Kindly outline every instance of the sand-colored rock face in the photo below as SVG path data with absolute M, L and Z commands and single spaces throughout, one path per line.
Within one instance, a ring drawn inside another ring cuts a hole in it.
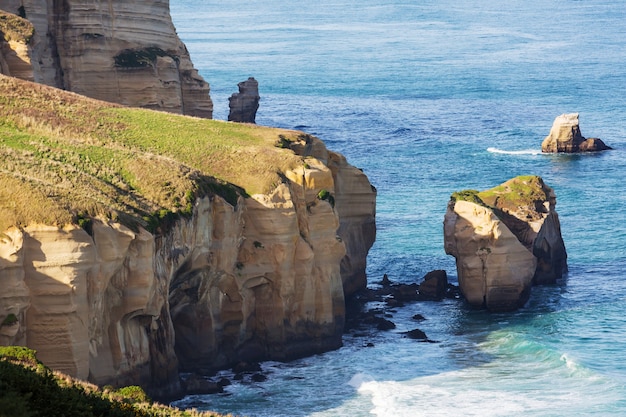
M 444 239 L 445 251 L 456 258 L 457 272 L 461 291 L 471 305 L 484 306 L 493 311 L 513 310 L 522 306 L 528 298 L 532 284 L 554 283 L 567 269 L 565 248 L 561 235 L 558 216 L 554 208 L 556 201 L 553 191 L 537 176 L 515 178 L 493 189 L 475 194 L 476 199 L 463 200 L 458 197 L 450 202 L 444 220 Z
M 608 146 L 599 138 L 586 138 L 582 136 L 579 125 L 579 113 L 572 113 L 570 114 L 563 114 L 555 118 L 549 134 L 542 143 L 542 152 L 547 153 L 565 153 L 592 152 L 613 149 Z
M 216 195 L 197 199 L 192 217 L 180 219 L 162 236 L 95 218 L 89 233 L 75 226 L 59 227 L 35 225 L 21 229 L 11 228 L 0 235 L 0 324 L 12 314 L 18 321 L 0 326 L 0 344 L 23 344 L 36 349 L 41 360 L 53 368 L 101 384 L 140 384 L 157 394 L 172 393 L 179 389 L 178 368 L 195 370 L 227 366 L 240 360 L 287 359 L 340 347 L 345 314 L 341 259 L 348 255 L 354 264 L 364 268 L 368 245 L 353 240 L 372 237 L 374 192 L 362 172 L 348 165 L 340 155 L 327 152 L 322 142 L 312 138 L 311 146 L 329 158 L 323 160 L 308 157 L 306 165 L 286 173 L 286 179 L 271 194 L 240 198 L 235 208 Z M 335 196 L 336 206 L 317 197 L 322 188 Z M 342 223 L 349 232 L 340 238 Z M 367 207 L 351 207 L 362 203 Z
M 212 104 L 209 94 L 209 86 L 192 66 L 187 49 L 178 37 L 170 17 L 168 0 L 130 2 L 119 0 L 104 2 L 89 0 L 46 1 L 36 0 L 0 0 L 0 9 L 16 14 L 20 9 L 35 28 L 35 34 L 28 44 L 28 54 L 24 53 L 19 44 L 5 44 L 3 48 L 6 65 L 11 75 L 24 78 L 98 99 L 132 106 L 143 107 L 208 118 L 212 118 Z M 32 72 L 23 68 L 26 61 L 31 64 Z

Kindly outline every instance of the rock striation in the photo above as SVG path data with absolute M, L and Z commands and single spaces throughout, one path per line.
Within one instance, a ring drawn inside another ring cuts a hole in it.
M 45 1 L 25 0 L 0 0 L 0 9 L 27 19 L 34 29 L 32 37 L 0 42 L 0 67 L 5 74 L 75 92 L 89 97 L 130 106 L 143 107 L 211 119 L 213 107 L 209 94 L 209 86 L 193 67 L 187 49 L 177 35 L 170 16 L 168 0 L 135 1 L 131 3 L 120 0 L 97 2 L 86 0 Z
M 444 217 L 444 245 L 446 253 L 455 257 L 460 291 L 471 305 L 488 308 L 493 311 L 503 311 L 514 310 L 524 305 L 530 293 L 531 285 L 553 283 L 567 271 L 567 256 L 561 233 L 558 215 L 555 210 L 556 200 L 554 192 L 538 176 L 521 176 L 512 179 L 492 189 L 480 192 L 469 190 L 453 194 Z
M 22 227 L 11 227 L 0 234 L 0 274 L 3 290 L 0 294 L 0 344 L 25 345 L 37 350 L 39 358 L 50 367 L 98 384 L 143 385 L 155 396 L 176 395 L 180 390 L 179 370 L 197 371 L 226 367 L 243 360 L 285 360 L 341 347 L 345 316 L 344 287 L 360 286 L 367 252 L 375 236 L 375 191 L 361 171 L 349 165 L 343 156 L 327 150 L 319 139 L 305 135 L 291 144 L 292 150 L 306 157 L 306 164 L 285 173 L 284 181 L 268 194 L 240 197 L 234 206 L 215 194 L 196 199 L 191 217 L 180 217 L 163 233 L 151 233 L 140 227 L 135 230 L 107 218 L 92 218 L 89 228 L 32 224 Z
M 230 109 L 228 119 L 229 121 L 249 123 L 255 123 L 256 114 L 259 107 L 260 98 L 258 88 L 258 83 L 252 76 L 245 81 L 238 83 L 239 92 L 232 95 L 229 99 L 229 107 Z
M 613 149 L 604 143 L 601 139 L 595 138 L 586 138 L 582 136 L 579 125 L 579 113 L 572 113 L 570 114 L 563 114 L 557 117 L 554 122 L 549 134 L 542 143 L 542 152 L 547 153 L 566 153 L 589 152 L 599 151 Z

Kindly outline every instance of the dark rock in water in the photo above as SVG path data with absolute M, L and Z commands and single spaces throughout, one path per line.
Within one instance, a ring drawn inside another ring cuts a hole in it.
M 228 378 L 222 377 L 217 382 L 217 384 L 223 387 L 231 385 L 232 383 Z
M 378 323 L 377 325 L 377 329 L 382 330 L 388 330 L 395 329 L 396 327 L 396 325 L 392 322 L 388 320 L 384 319 L 381 318 Z
M 415 301 L 419 301 L 418 289 L 418 285 L 414 283 L 412 284 L 400 284 L 396 285 L 391 288 L 391 294 L 394 299 L 401 302 Z
M 369 342 L 363 347 L 374 347 L 375 345 L 373 343 Z
M 588 138 L 580 144 L 579 147 L 580 152 L 593 152 L 598 151 L 609 150 L 613 149 L 604 143 L 601 139 L 597 138 Z
M 197 375 L 192 375 L 183 381 L 183 386 L 187 394 L 192 395 L 199 395 L 221 393 L 223 392 L 223 386 L 218 383 L 208 380 L 201 376 Z
M 248 80 L 238 83 L 239 92 L 232 95 L 229 99 L 229 104 L 230 110 L 228 118 L 229 121 L 249 123 L 255 123 L 256 112 L 258 111 L 260 97 L 258 90 L 258 83 L 254 78 L 250 77 Z
M 256 373 L 251 376 L 251 380 L 255 382 L 263 382 L 267 380 L 267 376 L 264 375 L 259 373 Z
M 408 338 L 418 340 L 424 340 L 424 341 L 428 339 L 427 335 L 421 330 L 419 329 L 414 329 L 404 333 Z
M 381 282 L 381 285 L 385 287 L 387 287 L 391 285 L 391 281 L 389 279 L 387 274 L 384 274 L 383 278 Z
M 416 315 L 412 316 L 412 319 L 418 321 L 423 321 L 427 319 L 422 315 L 420 314 L 415 314 Z
M 419 295 L 421 300 L 439 301 L 445 298 L 448 286 L 447 274 L 445 270 L 435 270 L 425 274 L 423 282 L 418 286 Z

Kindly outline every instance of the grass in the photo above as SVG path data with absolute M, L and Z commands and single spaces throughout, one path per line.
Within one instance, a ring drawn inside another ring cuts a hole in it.
M 182 410 L 152 402 L 141 388 L 136 386 L 124 387 L 116 390 L 112 388 L 101 389 L 94 385 L 70 377 L 61 373 L 52 371 L 37 360 L 35 351 L 24 347 L 14 346 L 0 347 L 0 417 L 61 416 L 100 416 L 123 417 L 127 416 L 154 417 L 160 416 L 185 417 L 219 417 L 217 413 L 191 410 Z
M 34 27 L 29 21 L 13 14 L 0 10 L 0 32 L 2 32 L 3 36 L 6 41 L 15 41 L 28 44 L 34 34 Z
M 268 192 L 281 182 L 282 172 L 302 165 L 303 159 L 292 151 L 275 146 L 283 138 L 291 143 L 305 140 L 300 132 L 258 126 L 195 118 L 142 109 L 128 108 L 87 98 L 68 92 L 0 75 L 0 232 L 11 226 L 25 226 L 30 223 L 59 224 L 78 223 L 88 217 L 103 216 L 146 226 L 153 219 L 190 211 L 190 203 L 196 196 L 219 194 L 234 206 L 239 197 Z
M 541 209 L 543 202 L 548 199 L 547 188 L 543 181 L 540 177 L 532 175 L 526 175 L 513 178 L 500 185 L 486 191 L 468 190 L 454 192 L 451 196 L 451 201 L 468 201 L 489 208 L 512 213 L 521 210 L 529 214 Z

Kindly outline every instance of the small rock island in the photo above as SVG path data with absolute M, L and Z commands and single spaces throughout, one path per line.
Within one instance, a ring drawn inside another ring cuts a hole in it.
M 529 297 L 532 284 L 554 284 L 567 270 L 567 255 L 561 233 L 558 215 L 555 210 L 556 198 L 552 189 L 538 176 L 518 176 L 496 187 L 485 191 L 467 190 L 453 193 L 444 218 L 444 244 L 445 252 L 455 257 L 460 291 L 471 305 L 494 311 L 511 311 L 523 306 Z
M 549 134 L 542 143 L 542 153 L 569 153 L 592 152 L 607 150 L 613 149 L 608 146 L 599 138 L 586 138 L 582 136 L 579 125 L 579 113 L 573 113 L 569 114 L 562 114 L 555 119 Z

